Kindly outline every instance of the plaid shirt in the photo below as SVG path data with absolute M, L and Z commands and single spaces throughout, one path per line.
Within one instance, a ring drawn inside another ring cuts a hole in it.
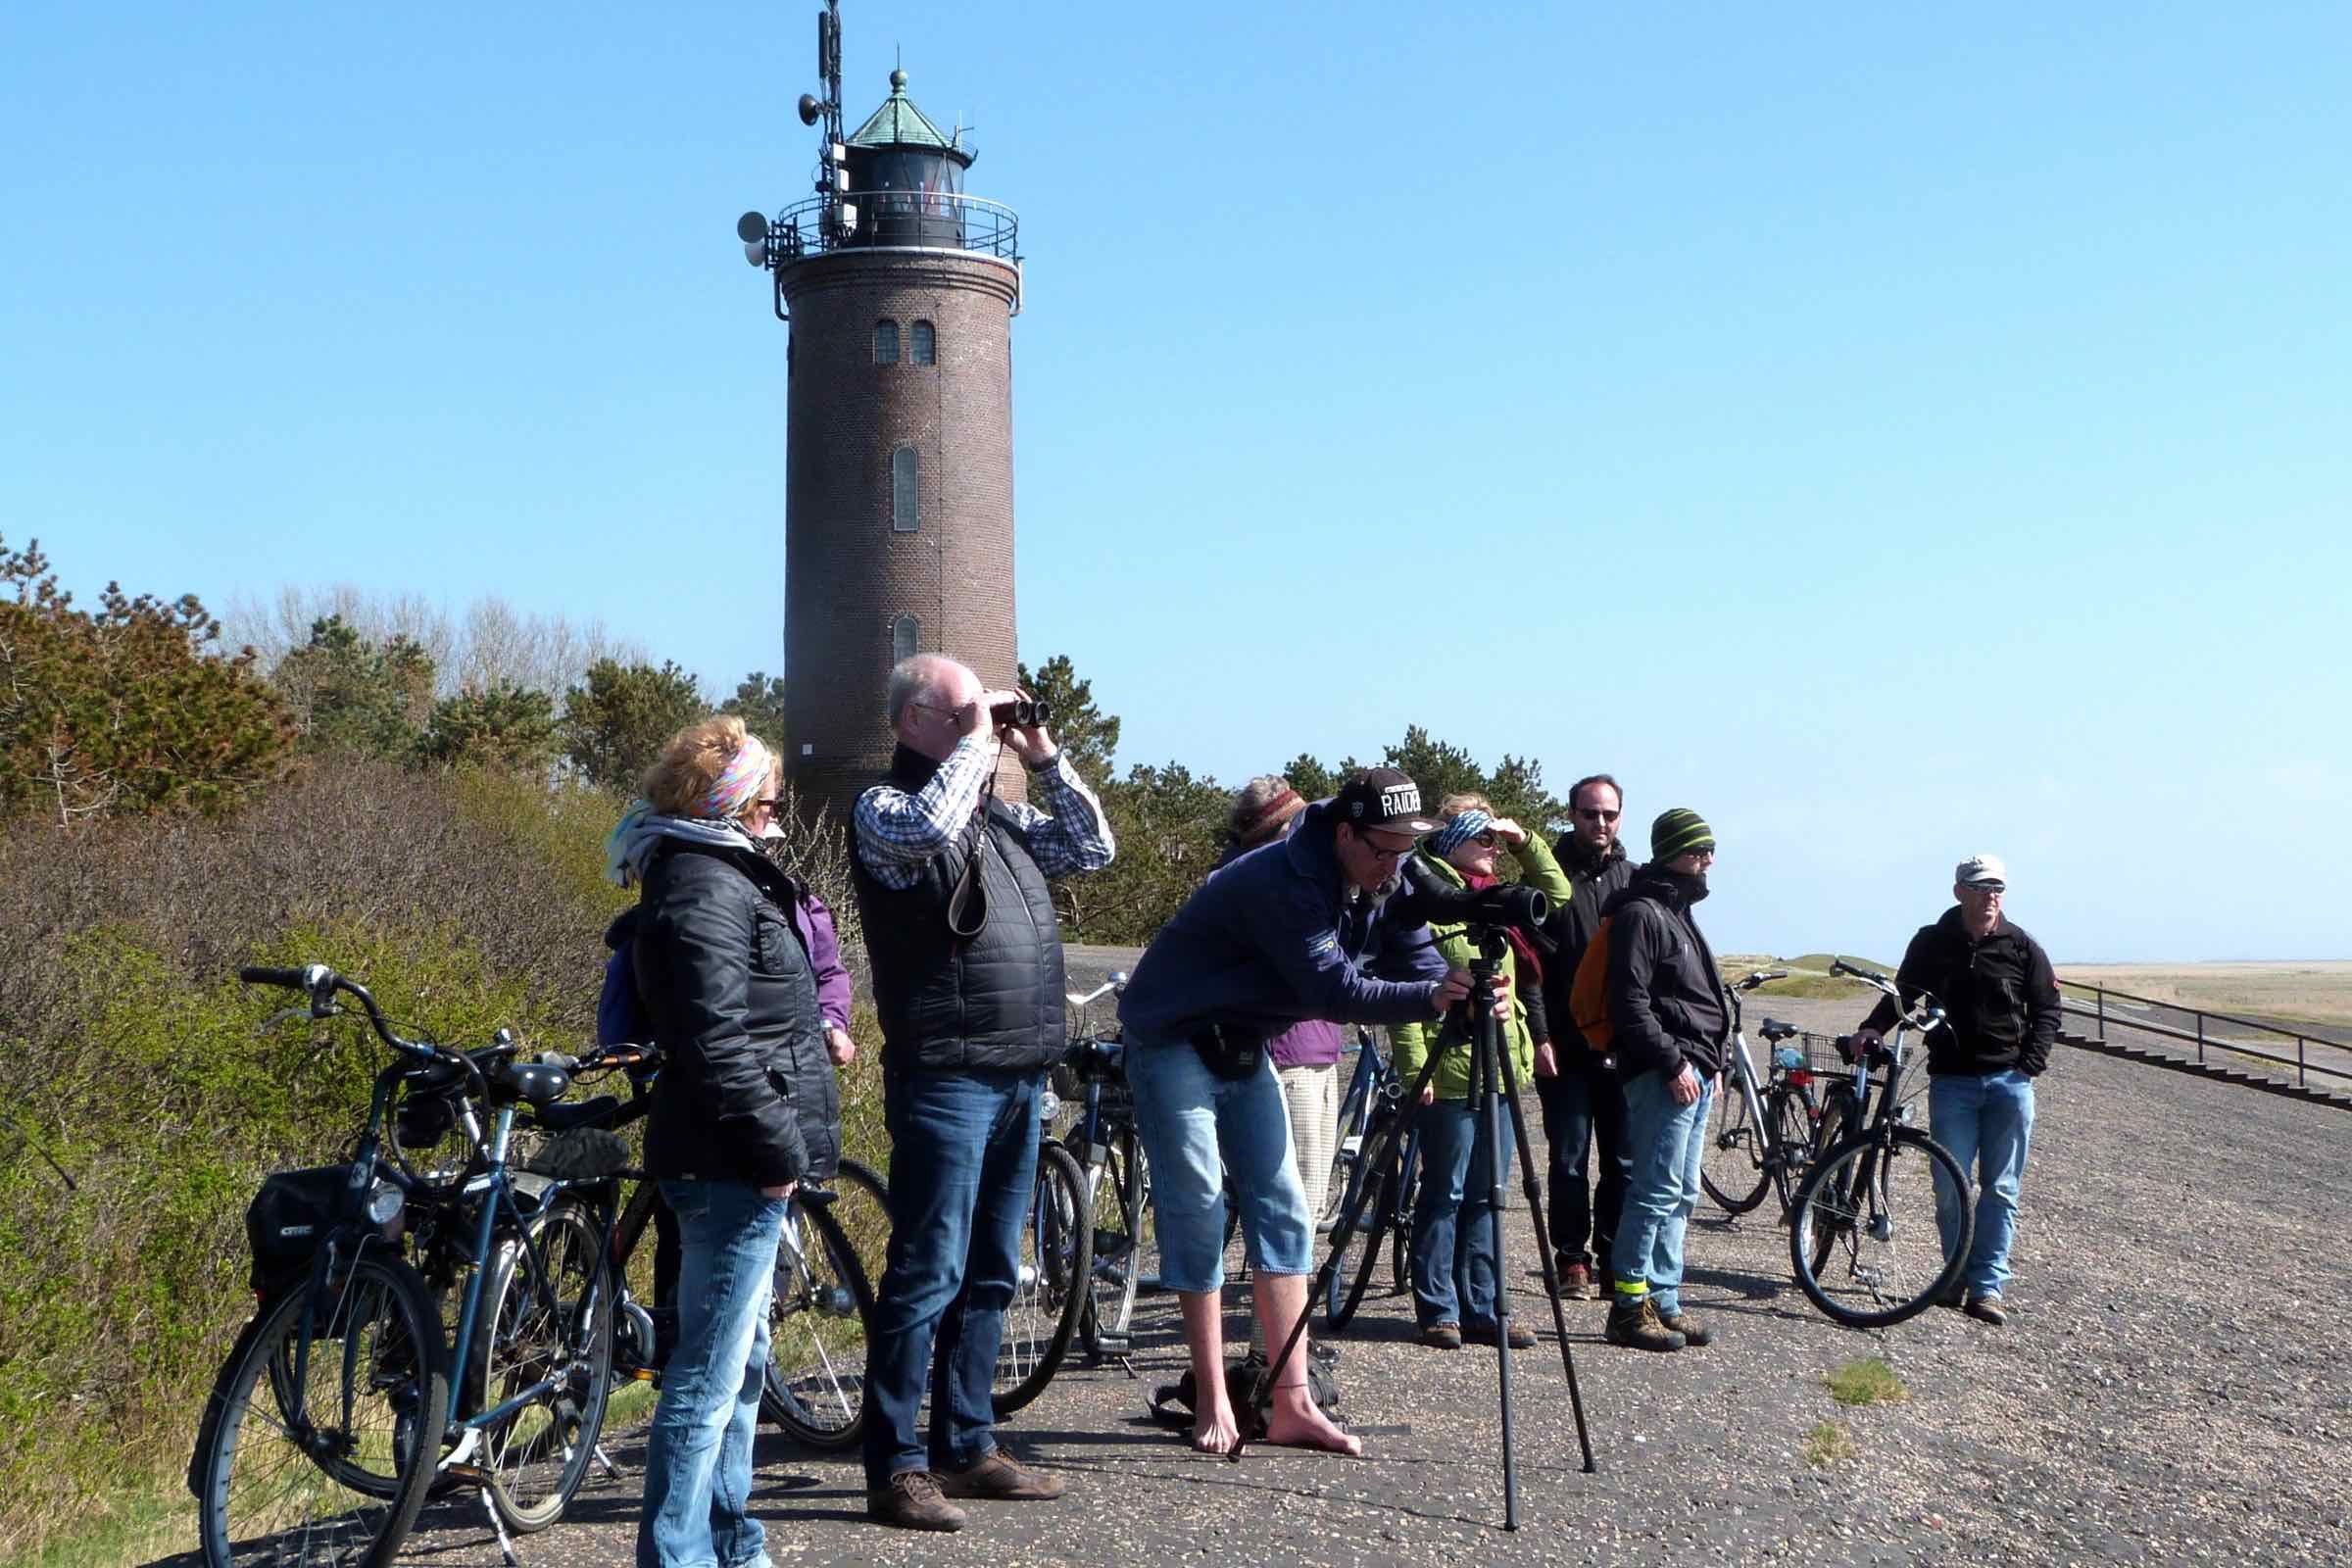
M 923 866 L 953 844 L 977 812 L 994 761 L 993 750 L 976 735 L 963 738 L 926 785 L 912 794 L 887 783 L 870 788 L 857 802 L 853 815 L 857 848 L 867 870 L 886 888 L 903 891 L 917 882 Z M 1030 774 L 1032 790 L 1045 808 L 1001 802 L 1028 835 L 1030 854 L 1048 878 L 1101 869 L 1110 863 L 1115 851 L 1111 831 L 1098 801 L 1057 753 Z

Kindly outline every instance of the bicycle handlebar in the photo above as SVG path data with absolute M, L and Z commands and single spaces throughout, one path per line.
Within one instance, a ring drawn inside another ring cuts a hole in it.
M 351 996 L 358 1002 L 377 1035 L 398 1053 L 426 1061 L 448 1061 L 460 1063 L 478 1084 L 481 1070 L 469 1054 L 429 1043 L 405 1040 L 393 1032 L 376 1002 L 366 988 L 321 964 L 314 963 L 297 970 L 272 966 L 241 966 L 236 973 L 244 983 L 271 985 L 310 993 L 314 1017 L 325 1016 L 324 1004 L 337 990 Z M 494 1049 L 510 1053 L 514 1049 L 511 1042 Z
M 306 972 L 300 969 L 257 965 L 240 967 L 237 972 L 239 981 L 250 984 L 267 984 L 288 989 L 307 989 Z

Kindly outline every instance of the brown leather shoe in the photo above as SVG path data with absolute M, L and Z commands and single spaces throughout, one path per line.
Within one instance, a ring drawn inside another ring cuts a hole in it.
M 1707 1346 L 1712 1339 L 1711 1331 L 1699 1321 L 1687 1314 L 1678 1312 L 1673 1314 L 1658 1313 L 1658 1322 L 1670 1333 L 1681 1334 L 1687 1346 L 1694 1348 Z
M 967 1513 L 946 1499 L 939 1479 L 922 1469 L 895 1472 L 886 1486 L 867 1490 L 867 1512 L 870 1519 L 901 1528 L 946 1533 L 959 1531 L 967 1521 Z
M 1461 1331 L 1464 1343 L 1488 1347 L 1495 1346 L 1497 1332 L 1494 1324 L 1468 1325 Z M 1509 1327 L 1507 1337 L 1508 1347 L 1513 1349 L 1531 1348 L 1538 1343 L 1534 1333 L 1520 1324 L 1513 1322 Z
M 944 1473 L 938 1478 L 942 1492 L 951 1497 L 1007 1500 L 1054 1500 L 1063 1494 L 1063 1482 L 1059 1476 L 1020 1465 L 1004 1450 L 999 1447 L 978 1463 L 962 1471 Z
M 1430 1348 L 1450 1350 L 1460 1350 L 1464 1342 L 1462 1331 L 1456 1323 L 1443 1322 L 1424 1326 L 1420 1331 L 1420 1342 Z

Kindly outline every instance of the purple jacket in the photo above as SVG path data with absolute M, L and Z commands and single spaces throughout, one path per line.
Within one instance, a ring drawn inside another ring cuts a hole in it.
M 840 958 L 834 919 L 828 906 L 812 892 L 804 887 L 787 911 L 808 955 L 816 984 L 820 1013 L 828 1026 L 849 1032 L 853 983 Z

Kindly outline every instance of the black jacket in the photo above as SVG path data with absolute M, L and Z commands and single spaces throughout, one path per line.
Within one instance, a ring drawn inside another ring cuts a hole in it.
M 1619 1078 L 1629 1081 L 1650 1070 L 1674 1074 L 1687 1062 L 1702 1079 L 1722 1070 L 1728 1058 L 1729 1008 L 1711 950 L 1690 914 L 1686 884 L 1672 874 L 1646 865 L 1603 908 L 1610 917 L 1607 995 Z
M 1957 905 L 1915 934 L 1897 970 L 1897 984 L 1907 1004 L 1924 989 L 1945 1007 L 1947 1025 L 1927 1035 L 1930 1075 L 1982 1075 L 2017 1068 L 2033 1078 L 2046 1069 L 2063 1015 L 2054 971 L 2046 953 L 2028 933 L 2005 919 L 1981 942 L 1968 937 Z M 1864 1026 L 1885 1031 L 1896 1019 L 1896 1004 L 1884 997 Z
M 884 1044 L 884 1064 L 894 1070 L 1041 1070 L 1065 1051 L 1064 957 L 1049 885 L 1031 855 L 1021 822 L 1000 803 L 990 802 L 983 823 L 925 864 L 918 879 L 906 890 L 888 889 L 872 876 L 854 851 L 853 867 Z M 948 928 L 948 906 L 958 879 L 973 855 L 978 855 L 987 920 L 977 936 L 959 940 Z M 888 781 L 911 793 L 927 783 L 939 764 L 901 746 Z
M 1589 1049 L 1576 1028 L 1570 1000 L 1575 972 L 1599 924 L 1607 902 L 1631 882 L 1635 869 L 1621 843 L 1613 841 L 1605 858 L 1587 856 L 1572 833 L 1562 835 L 1554 844 L 1555 856 L 1573 890 L 1571 900 L 1554 910 L 1544 928 L 1557 950 L 1544 959 L 1544 1006 L 1554 1040 L 1562 1054 L 1579 1051 L 1596 1064 L 1606 1058 Z
M 838 1157 L 839 1087 L 828 1054 L 811 965 L 787 911 L 793 893 L 785 876 L 757 852 L 673 844 L 657 852 L 646 867 L 633 952 L 638 991 L 664 1055 L 648 1119 L 645 1168 L 653 1176 L 734 1180 L 771 1186 L 831 1175 Z

